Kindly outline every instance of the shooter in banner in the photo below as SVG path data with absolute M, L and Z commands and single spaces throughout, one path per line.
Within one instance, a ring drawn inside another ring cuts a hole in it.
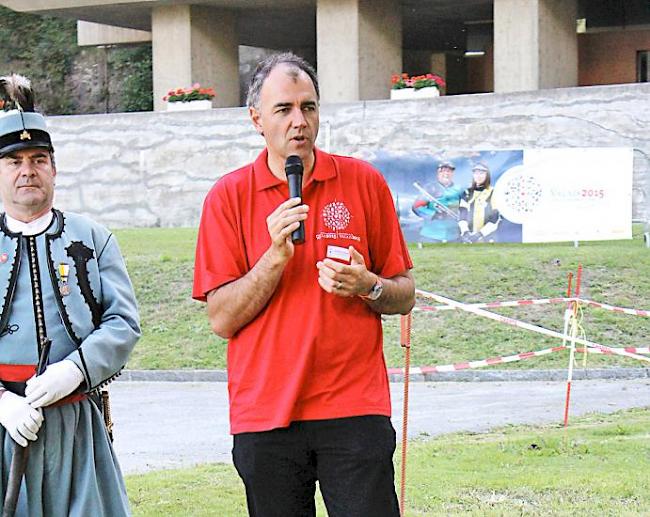
M 3 515 L 11 514 L 15 503 L 17 516 L 100 516 L 113 517 L 130 515 L 124 482 L 112 447 L 104 418 L 94 400 L 99 390 L 119 374 L 140 335 L 139 321 L 134 293 L 115 238 L 107 229 L 82 216 L 53 208 L 54 185 L 57 173 L 51 140 L 43 115 L 36 113 L 29 81 L 16 75 L 0 79 L 0 95 L 6 111 L 0 112 L 0 194 L 5 212 L 0 215 L 0 425 Z M 26 458 L 24 473 L 13 468 L 19 464 L 13 458 Z
M 395 448 L 395 432 L 390 422 L 391 407 L 387 373 L 383 356 L 381 314 L 408 313 L 414 305 L 414 281 L 409 271 L 412 265 L 398 222 L 391 193 L 382 175 L 369 164 L 353 158 L 328 154 L 315 147 L 319 124 L 318 80 L 312 66 L 293 54 L 277 54 L 259 64 L 251 80 L 247 103 L 254 128 L 265 138 L 266 147 L 254 162 L 222 177 L 209 192 L 204 204 L 197 245 L 193 297 L 207 302 L 211 326 L 218 335 L 228 338 L 228 375 L 231 431 L 234 435 L 233 461 L 244 483 L 250 516 L 315 517 L 314 495 L 317 481 L 330 517 L 399 516 L 392 459 Z
M 436 180 L 424 188 L 415 182 L 414 186 L 421 192 L 412 205 L 413 213 L 424 219 L 420 232 L 420 236 L 423 242 L 450 242 L 457 241 L 459 236 L 458 221 L 458 216 L 457 212 L 461 194 L 461 189 L 453 183 L 453 178 L 455 167 L 453 163 L 445 161 L 439 164 L 436 173 Z
M 493 190 L 489 168 L 484 162 L 477 162 L 472 168 L 473 181 L 470 187 L 464 191 L 461 197 L 459 208 L 459 219 L 458 223 L 461 241 L 465 243 L 471 243 L 482 242 L 491 240 L 499 225 L 501 218 L 494 202 Z

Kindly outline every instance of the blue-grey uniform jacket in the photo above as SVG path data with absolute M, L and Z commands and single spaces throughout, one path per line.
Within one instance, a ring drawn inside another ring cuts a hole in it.
M 108 230 L 83 216 L 53 210 L 54 217 L 48 229 L 32 237 L 13 233 L 7 228 L 5 215 L 0 213 L 0 379 L 10 390 L 9 383 L 19 383 L 33 376 L 39 355 L 39 344 L 46 336 L 52 343 L 48 365 L 69 358 L 82 370 L 85 379 L 76 394 L 43 410 L 44 422 L 35 441 L 31 443 L 27 469 L 18 502 L 17 515 L 35 517 L 75 516 L 119 517 L 130 515 L 128 500 L 120 469 L 99 411 L 92 401 L 79 395 L 99 388 L 119 374 L 140 335 L 139 321 L 134 293 L 116 240 Z M 0 497 L 4 497 L 14 441 L 0 425 Z
M 34 312 L 38 301 L 31 277 L 36 267 L 39 276 L 47 337 L 52 341 L 50 364 L 66 358 L 75 362 L 85 376 L 84 391 L 91 391 L 113 379 L 123 368 L 132 349 L 140 335 L 139 321 L 134 293 L 119 248 L 112 234 L 102 226 L 80 215 L 54 210 L 53 222 L 43 234 L 27 238 L 9 231 L 3 214 L 0 220 L 0 298 L 2 305 L 0 320 L 0 364 L 37 365 L 38 351 Z M 32 265 L 30 257 L 30 238 L 35 242 L 37 263 Z

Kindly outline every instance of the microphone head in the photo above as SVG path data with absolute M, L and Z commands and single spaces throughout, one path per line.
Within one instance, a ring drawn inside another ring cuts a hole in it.
M 303 163 L 300 157 L 296 155 L 292 155 L 287 158 L 285 164 L 285 173 L 287 176 L 294 175 L 302 175 L 304 168 Z

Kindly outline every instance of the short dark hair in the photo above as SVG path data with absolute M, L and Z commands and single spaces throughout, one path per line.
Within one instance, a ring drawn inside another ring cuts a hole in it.
M 279 65 L 285 64 L 297 71 L 301 71 L 307 74 L 310 78 L 314 86 L 318 100 L 320 98 L 318 81 L 316 73 L 313 67 L 304 59 L 290 52 L 275 54 L 268 57 L 258 64 L 250 80 L 247 97 L 247 107 L 259 108 L 260 96 L 261 90 L 264 82 L 273 69 Z

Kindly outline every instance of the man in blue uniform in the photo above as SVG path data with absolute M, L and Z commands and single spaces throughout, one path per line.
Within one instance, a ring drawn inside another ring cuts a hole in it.
M 123 480 L 102 415 L 94 399 L 99 390 L 119 374 L 140 335 L 139 321 L 134 293 L 115 239 L 108 230 L 84 217 L 54 209 L 53 200 L 56 171 L 51 140 L 43 117 L 33 111 L 33 101 L 28 81 L 18 75 L 0 79 L 0 97 L 4 102 L 4 111 L 0 112 L 0 194 L 5 212 L 0 215 L 0 446 L 2 501 L 7 490 L 7 478 L 13 453 L 19 447 L 29 446 L 29 457 L 18 501 L 17 516 L 129 516 L 129 507 Z M 47 360 L 44 372 L 36 377 L 36 366 L 40 358 Z M 43 357 L 48 341 L 51 345 L 49 356 Z
M 436 174 L 436 180 L 427 186 L 424 193 L 421 189 L 421 194 L 416 199 L 412 208 L 415 214 L 424 219 L 420 234 L 423 242 L 448 242 L 458 240 L 459 233 L 457 212 L 462 190 L 452 182 L 455 169 L 454 163 L 443 161 L 438 166 Z

